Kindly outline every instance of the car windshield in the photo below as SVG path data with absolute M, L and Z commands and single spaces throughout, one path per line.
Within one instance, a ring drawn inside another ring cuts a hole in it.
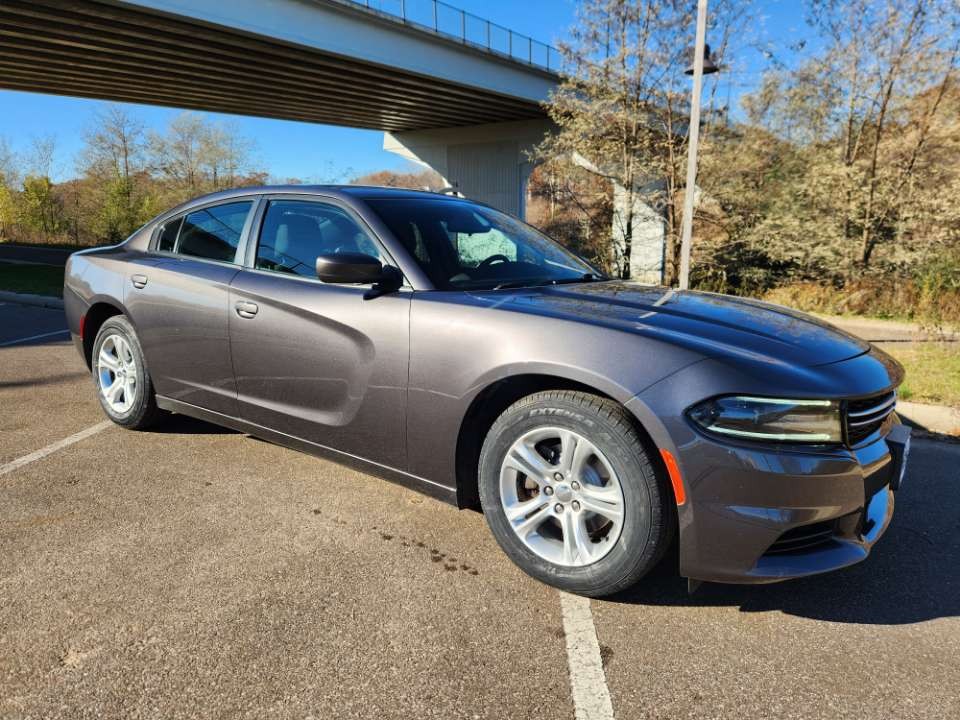
M 405 247 L 439 290 L 484 290 L 588 281 L 602 279 L 598 271 L 533 228 L 506 214 L 468 201 L 426 197 L 422 198 L 371 198 L 366 202 Z

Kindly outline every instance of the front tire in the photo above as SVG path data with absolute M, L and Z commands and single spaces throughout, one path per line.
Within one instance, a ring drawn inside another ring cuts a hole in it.
M 479 467 L 479 492 L 484 513 L 492 533 L 507 555 L 528 574 L 562 590 L 593 597 L 604 597 L 632 586 L 656 565 L 672 542 L 674 527 L 671 493 L 659 476 L 645 446 L 625 409 L 611 400 L 576 391 L 544 391 L 523 398 L 507 409 L 492 426 L 482 446 Z
M 145 429 L 153 425 L 163 417 L 163 411 L 158 408 L 152 384 L 137 335 L 131 323 L 123 316 L 115 316 L 106 320 L 98 332 L 94 342 L 91 363 L 92 374 L 99 401 L 108 417 L 115 423 L 130 429 Z

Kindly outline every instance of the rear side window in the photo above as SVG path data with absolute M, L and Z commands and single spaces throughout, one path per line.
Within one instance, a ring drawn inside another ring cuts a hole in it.
M 173 252 L 183 255 L 218 261 L 233 262 L 245 222 L 253 203 L 252 201 L 243 201 L 208 207 L 190 213 L 184 217 L 178 234 L 175 227 L 165 226 L 159 239 L 158 250 L 168 250 L 175 237 Z M 174 220 L 173 225 L 179 224 Z
M 161 229 L 157 246 L 158 250 L 168 252 L 174 252 L 177 238 L 182 221 L 182 217 L 166 223 Z

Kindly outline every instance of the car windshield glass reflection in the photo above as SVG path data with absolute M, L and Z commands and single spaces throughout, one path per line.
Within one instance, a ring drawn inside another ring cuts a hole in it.
M 415 259 L 438 289 L 492 289 L 590 281 L 602 278 L 598 271 L 533 228 L 508 215 L 478 204 L 439 198 L 375 198 L 367 202 Z

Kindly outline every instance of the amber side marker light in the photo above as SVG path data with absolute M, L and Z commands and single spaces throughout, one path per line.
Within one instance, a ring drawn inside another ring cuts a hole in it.
M 673 455 L 667 449 L 660 449 L 660 453 L 668 472 L 674 492 L 677 506 L 685 504 L 685 492 L 680 471 L 677 463 Z

